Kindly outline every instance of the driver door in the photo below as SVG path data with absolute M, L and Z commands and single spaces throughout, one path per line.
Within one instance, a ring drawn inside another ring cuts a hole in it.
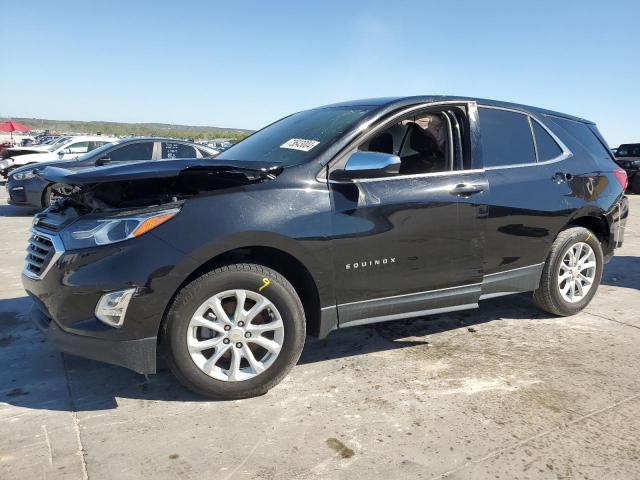
M 347 181 L 334 179 L 340 175 L 330 175 L 329 185 L 334 205 L 332 242 L 338 317 L 341 326 L 388 320 L 475 306 L 479 298 L 483 271 L 484 236 L 482 229 L 482 219 L 486 211 L 484 199 L 487 187 L 483 172 L 472 167 L 468 121 L 466 120 L 467 104 L 443 109 L 431 109 L 401 117 L 374 130 L 356 149 L 400 156 L 401 162 L 399 173 L 383 178 L 356 178 Z M 464 191 L 465 186 L 474 186 L 475 191 Z

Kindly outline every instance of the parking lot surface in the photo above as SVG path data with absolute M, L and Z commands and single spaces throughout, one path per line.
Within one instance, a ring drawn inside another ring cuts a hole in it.
M 640 196 L 630 196 L 631 217 L 628 222 L 625 244 L 605 270 L 601 289 L 585 312 L 569 318 L 554 318 L 534 308 L 527 294 L 484 301 L 478 310 L 334 331 L 326 340 L 308 343 L 298 365 L 283 383 L 261 398 L 225 402 L 204 401 L 181 387 L 166 369 L 148 379 L 127 370 L 61 354 L 50 347 L 24 317 L 30 303 L 21 287 L 20 276 L 32 211 L 7 205 L 4 187 L 0 186 L 0 366 L 0 479 L 66 478 L 75 479 L 183 478 L 188 479 L 373 479 L 378 478 L 631 479 L 640 477 Z

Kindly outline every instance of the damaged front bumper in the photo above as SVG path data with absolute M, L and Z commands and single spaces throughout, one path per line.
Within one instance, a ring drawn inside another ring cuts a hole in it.
M 142 374 L 151 374 L 156 372 L 156 354 L 157 336 L 125 341 L 94 338 L 66 332 L 54 321 L 45 315 L 35 304 L 29 314 L 31 320 L 45 336 L 49 342 L 62 352 L 127 368 Z
M 167 307 L 178 287 L 195 267 L 189 258 L 150 233 L 138 238 L 117 244 L 72 251 L 56 251 L 47 255 L 38 275 L 27 269 L 31 266 L 27 260 L 22 276 L 23 287 L 34 302 L 30 317 L 56 347 L 68 353 L 124 367 L 143 374 L 156 373 L 156 351 L 161 322 Z M 123 323 L 117 329 L 96 317 L 96 308 L 105 294 L 126 289 L 136 289 L 128 304 Z M 46 234 L 35 228 L 36 241 L 42 244 Z M 49 233 L 48 239 L 56 237 Z

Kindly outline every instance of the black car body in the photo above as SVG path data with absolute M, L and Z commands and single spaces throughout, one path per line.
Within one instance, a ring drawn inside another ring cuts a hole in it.
M 640 143 L 634 144 L 623 144 L 618 147 L 615 154 L 616 161 L 620 167 L 624 169 L 627 175 L 630 188 L 633 193 L 640 194 Z
M 592 122 L 555 112 L 502 102 L 454 97 L 405 97 L 348 102 L 292 115 L 248 137 L 207 165 L 196 159 L 108 166 L 75 172 L 50 167 L 41 174 L 51 182 L 74 185 L 75 192 L 36 217 L 23 277 L 24 287 L 35 302 L 33 317 L 62 350 L 149 373 L 156 371 L 156 347 L 167 335 L 166 319 L 181 290 L 208 271 L 224 272 L 224 265 L 249 263 L 266 266 L 291 283 L 303 306 L 307 332 L 320 338 L 337 328 L 476 307 L 481 299 L 538 289 L 553 242 L 569 227 L 584 228 L 601 246 L 605 262 L 622 243 L 628 205 L 613 156 Z M 84 233 L 106 218 L 151 215 L 159 211 L 174 215 L 169 221 L 136 238 L 98 245 Z M 105 293 L 130 289 L 133 293 L 121 328 L 114 328 L 95 318 L 96 307 Z M 427 129 L 443 132 L 440 137 L 423 135 Z
M 26 165 L 12 171 L 8 176 L 6 188 L 9 195 L 8 203 L 15 205 L 26 205 L 44 209 L 57 194 L 54 183 L 42 177 L 39 173 L 49 166 L 55 166 L 73 171 L 109 164 L 146 160 L 155 160 L 175 158 L 212 158 L 218 153 L 214 150 L 194 143 L 174 139 L 153 137 L 138 137 L 117 141 L 91 151 L 73 160 L 65 161 L 52 161 Z

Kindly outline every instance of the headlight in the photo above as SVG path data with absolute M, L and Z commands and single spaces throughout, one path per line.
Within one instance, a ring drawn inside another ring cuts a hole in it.
M 11 174 L 11 177 L 15 180 L 16 180 L 20 181 L 29 179 L 34 177 L 35 173 L 32 171 L 25 171 L 23 172 L 19 172 Z
M 119 242 L 139 236 L 154 229 L 172 218 L 180 211 L 179 207 L 174 209 L 143 213 L 132 215 L 93 219 L 80 219 L 61 232 L 61 237 L 66 250 L 72 250 L 109 244 Z

